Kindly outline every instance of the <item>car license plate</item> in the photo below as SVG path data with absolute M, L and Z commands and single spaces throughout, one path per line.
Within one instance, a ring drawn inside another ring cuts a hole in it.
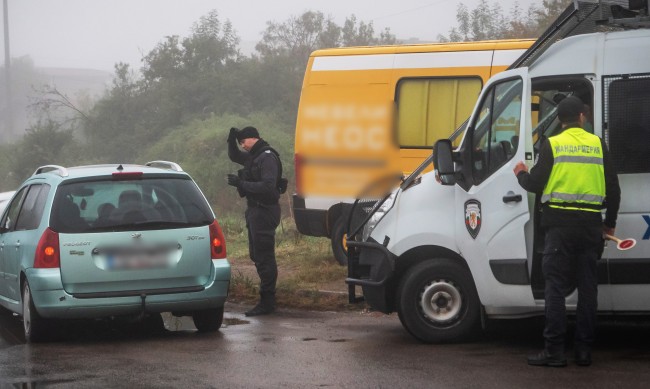
M 136 252 L 132 253 L 127 253 L 111 254 L 106 257 L 107 263 L 106 268 L 110 270 L 136 270 L 162 268 L 170 267 L 169 256 L 164 252 L 143 252 L 139 253 Z

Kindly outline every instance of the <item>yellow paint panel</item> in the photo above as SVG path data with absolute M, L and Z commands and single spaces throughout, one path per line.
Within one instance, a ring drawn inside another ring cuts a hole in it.
M 358 197 L 372 182 L 399 174 L 409 174 L 430 155 L 432 145 L 436 140 L 447 137 L 469 116 L 483 85 L 492 74 L 504 70 L 505 66 L 492 66 L 497 57 L 490 51 L 527 49 L 534 40 L 498 41 L 326 49 L 314 52 L 310 58 L 304 80 L 297 119 L 295 143 L 297 191 L 301 196 L 335 197 Z M 505 51 L 499 58 L 509 58 Z M 415 54 L 407 57 L 399 54 Z

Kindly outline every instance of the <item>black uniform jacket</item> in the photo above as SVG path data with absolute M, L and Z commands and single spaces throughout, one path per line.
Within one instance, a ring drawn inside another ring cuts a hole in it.
M 279 166 L 279 157 L 266 141 L 259 139 L 251 149 L 250 152 L 240 150 L 235 141 L 229 142 L 228 153 L 230 160 L 244 166 L 244 174 L 239 176 L 241 179 L 239 189 L 240 195 L 245 196 L 250 203 L 259 203 L 268 205 L 277 204 L 280 196 L 277 186 L 279 177 L 281 173 Z

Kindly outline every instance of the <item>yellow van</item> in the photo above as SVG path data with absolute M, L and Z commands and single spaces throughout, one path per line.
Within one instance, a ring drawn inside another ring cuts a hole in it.
M 467 119 L 485 81 L 506 68 L 533 44 L 535 40 L 503 40 L 495 41 L 341 48 L 318 50 L 310 55 L 303 83 L 295 134 L 295 164 L 296 192 L 293 197 L 293 212 L 299 232 L 306 235 L 331 237 L 335 258 L 343 265 L 347 260 L 345 252 L 346 221 L 345 210 L 357 197 L 372 197 L 372 183 L 391 181 L 382 179 L 411 173 L 431 152 L 431 146 L 436 140 L 447 137 Z

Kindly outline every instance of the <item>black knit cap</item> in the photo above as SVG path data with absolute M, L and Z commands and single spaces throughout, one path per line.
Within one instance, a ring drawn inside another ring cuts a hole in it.
M 563 123 L 573 123 L 578 122 L 581 113 L 586 113 L 585 105 L 580 98 L 573 96 L 569 96 L 561 101 L 558 105 L 558 116 L 559 120 Z
M 260 138 L 258 131 L 255 127 L 249 126 L 242 129 L 238 132 L 237 133 L 236 137 L 239 142 L 243 141 L 244 139 L 253 138 Z

